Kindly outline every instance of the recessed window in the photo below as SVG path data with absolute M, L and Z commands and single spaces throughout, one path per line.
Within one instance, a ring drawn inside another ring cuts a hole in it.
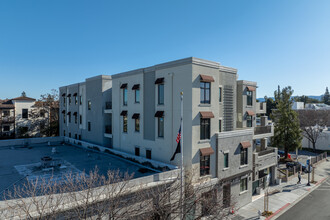
M 224 168 L 228 168 L 229 166 L 229 153 L 224 153 Z
M 69 138 L 71 138 L 71 133 L 69 133 Z
M 141 90 L 137 89 L 135 91 L 135 103 L 140 103 L 140 91 Z
M 10 126 L 3 126 L 3 131 L 6 132 L 10 131 Z
M 82 96 L 80 96 L 80 101 L 79 102 L 81 106 L 82 104 Z
M 71 105 L 71 97 L 72 96 L 68 97 L 69 101 L 69 105 Z
M 66 123 L 66 116 L 64 112 L 63 117 L 63 123 Z
M 201 140 L 210 139 L 210 120 L 209 118 L 203 119 L 205 118 L 201 118 L 200 121 L 200 138 Z
M 208 155 L 202 156 L 201 154 L 200 159 L 200 176 L 202 176 L 209 175 L 210 173 L 210 155 Z
M 219 101 L 221 104 L 222 100 L 222 87 L 219 87 Z
M 80 136 L 79 134 L 78 139 L 81 140 L 81 135 Z
M 127 115 L 124 115 L 123 118 L 123 132 L 126 133 L 127 133 L 128 122 L 127 119 Z
M 135 154 L 136 156 L 140 156 L 140 148 L 139 147 L 135 147 Z
M 164 105 L 164 84 L 158 84 L 158 104 L 160 105 Z
M 22 118 L 28 119 L 28 109 L 22 109 Z
M 241 147 L 240 157 L 241 161 L 240 160 L 240 165 L 244 165 L 248 164 L 248 148 L 245 148 Z
M 219 120 L 219 132 L 223 131 L 222 130 L 222 122 L 223 121 Z
M 252 116 L 251 115 L 247 115 L 246 117 L 247 121 L 246 119 L 247 123 L 247 127 L 252 127 Z
M 88 131 L 91 131 L 91 122 L 88 122 Z
M 66 104 L 66 99 L 67 98 L 63 97 L 63 105 L 65 108 Z
M 200 82 L 200 103 L 205 104 L 210 104 L 210 82 Z
M 76 96 L 74 96 L 75 104 L 76 106 L 78 103 L 78 97 Z
M 148 159 L 152 159 L 151 150 L 146 150 L 146 158 Z
M 247 91 L 247 104 L 248 106 L 252 106 L 252 105 L 253 101 L 252 103 L 253 99 L 253 92 L 251 91 Z
M 247 178 L 244 178 L 240 180 L 240 192 L 243 192 L 247 190 Z
M 127 106 L 127 88 L 124 88 L 123 91 L 123 105 L 126 106 Z
M 75 134 L 75 139 L 79 139 L 77 137 L 77 134 Z
M 81 125 L 82 123 L 82 116 L 81 114 L 79 119 L 81 119 L 79 121 Z
M 164 117 L 158 117 L 158 137 L 164 137 Z
M 67 131 L 63 130 L 63 136 L 66 136 L 66 132 Z
M 78 122 L 78 119 L 77 114 L 73 115 L 75 116 L 75 124 L 79 123 Z
M 88 104 L 88 110 L 91 110 L 91 101 L 89 99 Z
M 137 118 L 135 120 L 135 132 L 140 132 L 140 120 L 141 119 Z
M 69 116 L 69 120 L 68 120 L 70 124 L 71 122 L 71 114 L 67 115 Z

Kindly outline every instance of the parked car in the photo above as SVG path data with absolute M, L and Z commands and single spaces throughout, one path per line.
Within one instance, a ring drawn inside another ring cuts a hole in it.
M 285 152 L 281 150 L 278 150 L 278 154 L 280 157 L 284 157 L 285 156 Z M 291 154 L 288 153 L 288 157 L 286 158 L 292 159 Z
M 302 171 L 306 173 L 308 173 L 308 166 L 307 166 L 304 164 L 300 162 L 288 162 L 287 161 L 286 166 L 288 169 L 292 169 L 293 167 L 297 167 L 299 170 L 300 165 L 302 167 Z M 311 167 L 310 167 L 310 171 L 311 173 L 313 168 Z

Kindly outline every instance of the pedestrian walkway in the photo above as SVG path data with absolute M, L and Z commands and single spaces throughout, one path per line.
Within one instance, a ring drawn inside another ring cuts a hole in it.
M 308 178 L 308 174 L 302 175 L 301 184 L 297 184 L 298 178 L 294 178 L 287 182 L 280 185 L 274 186 L 269 187 L 269 192 L 272 193 L 269 197 L 269 211 L 271 211 L 275 214 L 267 218 L 261 216 L 260 220 L 261 219 L 275 219 L 281 212 L 289 207 L 294 203 L 299 201 L 320 183 L 326 179 L 330 174 L 329 168 L 330 162 L 326 161 L 319 164 L 315 170 L 314 179 L 316 182 L 307 187 Z M 258 211 L 259 209 L 262 213 L 264 209 L 264 196 L 260 196 L 258 197 L 254 197 L 252 202 L 245 206 L 240 208 L 237 212 L 232 219 L 238 220 L 243 219 L 253 220 L 254 219 L 258 219 Z

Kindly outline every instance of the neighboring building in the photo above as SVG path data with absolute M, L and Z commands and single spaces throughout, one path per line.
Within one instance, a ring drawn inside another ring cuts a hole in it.
M 315 145 L 315 148 L 318 150 L 330 150 L 330 127 L 326 128 L 324 128 Z M 313 149 L 313 144 L 305 137 L 303 137 L 302 142 L 302 148 L 308 148 Z
M 304 102 L 293 102 L 292 109 L 295 110 L 299 110 L 304 109 Z
M 3 139 L 27 136 L 40 136 L 40 126 L 46 126 L 47 120 L 47 114 L 44 114 L 41 110 L 34 107 L 35 102 L 36 100 L 32 98 L 27 97 L 23 91 L 22 96 L 12 99 L 2 100 L 0 104 L 0 138 Z
M 265 103 L 256 103 L 256 83 L 247 81 L 237 81 L 237 69 L 223 66 L 216 62 L 191 57 L 109 76 L 96 76 L 81 83 L 60 87 L 60 135 L 101 145 L 134 155 L 179 166 L 181 157 L 177 155 L 175 161 L 170 161 L 177 145 L 176 140 L 180 126 L 180 93 L 183 92 L 183 139 L 184 167 L 193 173 L 195 182 L 209 180 L 217 178 L 223 182 L 223 197 L 235 196 L 241 206 L 251 202 L 252 193 L 257 192 L 259 187 L 265 187 L 267 180 L 274 184 L 276 176 L 277 149 L 267 147 L 267 139 L 273 135 L 273 126 L 268 124 L 267 117 L 263 116 L 266 112 Z M 256 126 L 256 117 L 260 118 L 260 126 Z
M 309 103 L 307 104 L 306 102 L 305 109 L 314 110 L 330 110 L 330 105 L 329 105 L 322 103 Z

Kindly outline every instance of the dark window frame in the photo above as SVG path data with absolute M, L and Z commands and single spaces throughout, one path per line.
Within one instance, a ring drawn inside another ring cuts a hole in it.
M 246 127 L 253 127 L 253 116 L 249 115 L 247 115 L 246 118 Z
M 146 158 L 148 159 L 152 159 L 152 153 L 151 149 L 146 149 Z
M 136 118 L 135 121 L 135 132 L 140 132 L 140 118 Z
M 88 131 L 91 131 L 91 122 L 88 122 Z
M 222 87 L 219 87 L 219 103 L 222 103 Z
M 210 138 L 211 121 L 210 118 L 201 118 L 200 121 L 200 140 L 209 140 Z
M 164 116 L 160 117 L 158 117 L 158 137 L 160 138 L 164 138 Z
M 240 154 L 240 165 L 247 165 L 248 163 L 248 148 L 245 148 L 241 147 Z
M 122 89 L 123 91 L 123 106 L 127 106 L 128 102 L 128 92 L 127 87 L 126 87 Z
M 224 168 L 229 168 L 229 153 L 227 152 L 228 153 L 224 153 Z
M 165 101 L 164 87 L 164 83 L 160 83 L 162 84 L 158 84 L 158 105 L 164 105 Z
M 28 116 L 28 109 L 24 108 L 23 110 L 22 108 L 22 118 L 26 119 L 30 118 Z
M 128 131 L 128 119 L 127 115 L 123 115 L 123 133 L 127 133 Z
M 135 147 L 135 156 L 140 156 L 140 148 L 139 147 Z
M 201 81 L 200 84 L 200 103 L 203 104 L 211 104 L 211 83 L 209 82 L 205 82 Z M 207 86 L 208 84 L 208 88 Z M 207 92 L 208 90 L 208 94 Z
M 135 92 L 135 103 L 140 103 L 140 89 L 136 89 Z
M 91 110 L 91 104 L 92 106 L 91 100 L 88 100 L 87 104 L 88 106 L 88 110 Z
M 247 102 L 247 106 L 252 106 L 253 104 L 253 92 L 248 90 L 246 93 L 247 100 L 246 98 Z
M 246 176 L 244 179 L 243 177 L 240 181 L 240 192 L 243 192 L 248 190 L 248 179 Z
M 210 175 L 210 155 L 201 155 L 200 158 L 200 176 Z

